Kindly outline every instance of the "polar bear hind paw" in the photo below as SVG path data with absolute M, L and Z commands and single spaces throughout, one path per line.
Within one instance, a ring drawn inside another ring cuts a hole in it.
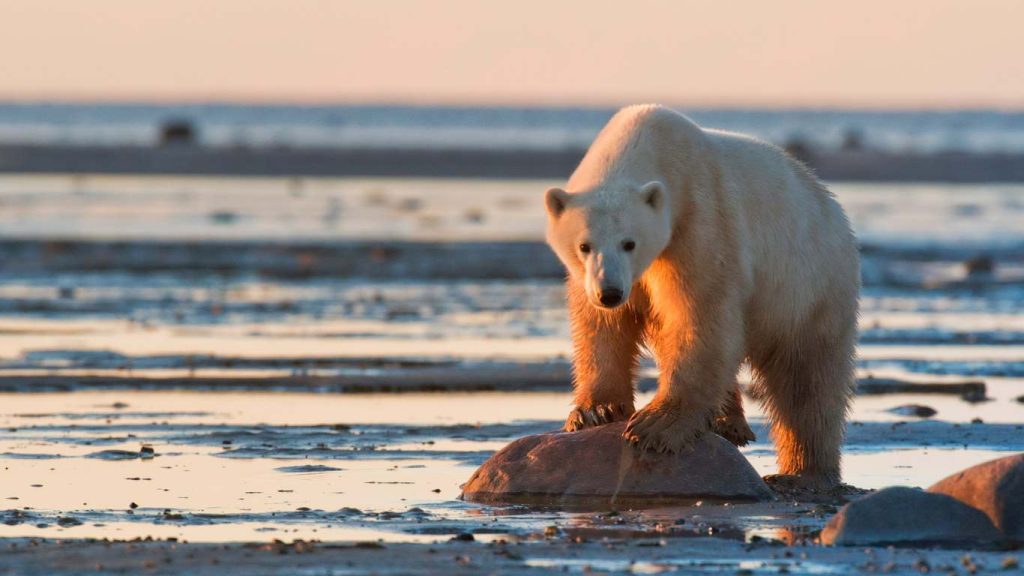
M 729 441 L 736 446 L 740 447 L 745 446 L 750 442 L 756 441 L 756 436 L 751 429 L 745 417 L 741 415 L 734 416 L 720 416 L 715 419 L 713 429 L 715 433 Z

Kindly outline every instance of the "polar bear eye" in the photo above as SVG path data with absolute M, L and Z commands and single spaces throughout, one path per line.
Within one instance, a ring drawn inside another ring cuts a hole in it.
M 631 240 L 627 240 L 623 242 L 622 247 L 624 251 L 629 252 L 633 251 L 635 249 L 636 245 L 635 241 Z
M 579 249 L 581 253 L 586 254 L 590 253 L 591 249 L 591 245 L 588 243 L 582 243 L 579 245 Z

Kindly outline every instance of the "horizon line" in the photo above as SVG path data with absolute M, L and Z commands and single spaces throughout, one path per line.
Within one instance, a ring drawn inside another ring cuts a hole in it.
M 671 108 L 717 109 L 826 111 L 831 110 L 860 111 L 897 111 L 902 112 L 925 111 L 979 111 L 1024 112 L 1024 102 L 992 102 L 973 100 L 954 102 L 911 102 L 903 100 L 879 100 L 862 102 L 827 100 L 815 101 L 784 100 L 700 99 L 684 100 L 665 98 L 623 98 L 591 99 L 553 98 L 541 99 L 507 98 L 402 98 L 381 96 L 319 97 L 195 95 L 174 96 L 145 94 L 129 95 L 67 95 L 61 94 L 17 95 L 0 93 L 0 104 L 5 105 L 174 105 L 189 106 L 220 105 L 286 107 L 291 106 L 304 107 L 359 106 L 445 108 L 610 109 L 639 103 L 657 103 Z

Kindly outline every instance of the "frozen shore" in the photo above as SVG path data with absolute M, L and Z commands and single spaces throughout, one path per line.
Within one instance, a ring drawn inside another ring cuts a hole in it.
M 337 176 L 521 178 L 565 178 L 574 168 L 584 153 L 584 149 L 568 148 L 558 150 L 457 148 L 447 149 L 387 148 L 215 147 L 191 145 L 148 146 L 138 145 L 0 144 L 0 173 L 127 174 L 267 176 Z M 826 181 L 986 183 L 991 182 L 1024 182 L 1024 156 L 1016 153 L 948 152 L 895 152 L 876 150 L 813 150 L 801 155 Z

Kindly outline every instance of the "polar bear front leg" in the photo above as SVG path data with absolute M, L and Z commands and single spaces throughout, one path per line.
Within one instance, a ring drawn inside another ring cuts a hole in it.
M 632 416 L 623 436 L 639 448 L 665 452 L 677 452 L 689 446 L 702 434 L 712 429 L 714 420 L 735 385 L 735 377 L 743 356 L 742 323 L 737 311 L 725 305 L 710 305 L 698 311 L 685 306 L 655 310 L 659 322 L 650 329 L 649 339 L 660 371 L 658 391 L 650 403 Z M 657 297 L 652 294 L 652 303 L 657 303 Z
M 570 431 L 627 419 L 634 413 L 634 396 L 633 381 L 637 366 L 643 325 L 643 294 L 634 293 L 627 304 L 613 310 L 599 310 L 587 301 L 583 287 L 569 279 L 567 288 L 574 353 L 574 367 L 575 407 L 565 422 L 564 429 Z

